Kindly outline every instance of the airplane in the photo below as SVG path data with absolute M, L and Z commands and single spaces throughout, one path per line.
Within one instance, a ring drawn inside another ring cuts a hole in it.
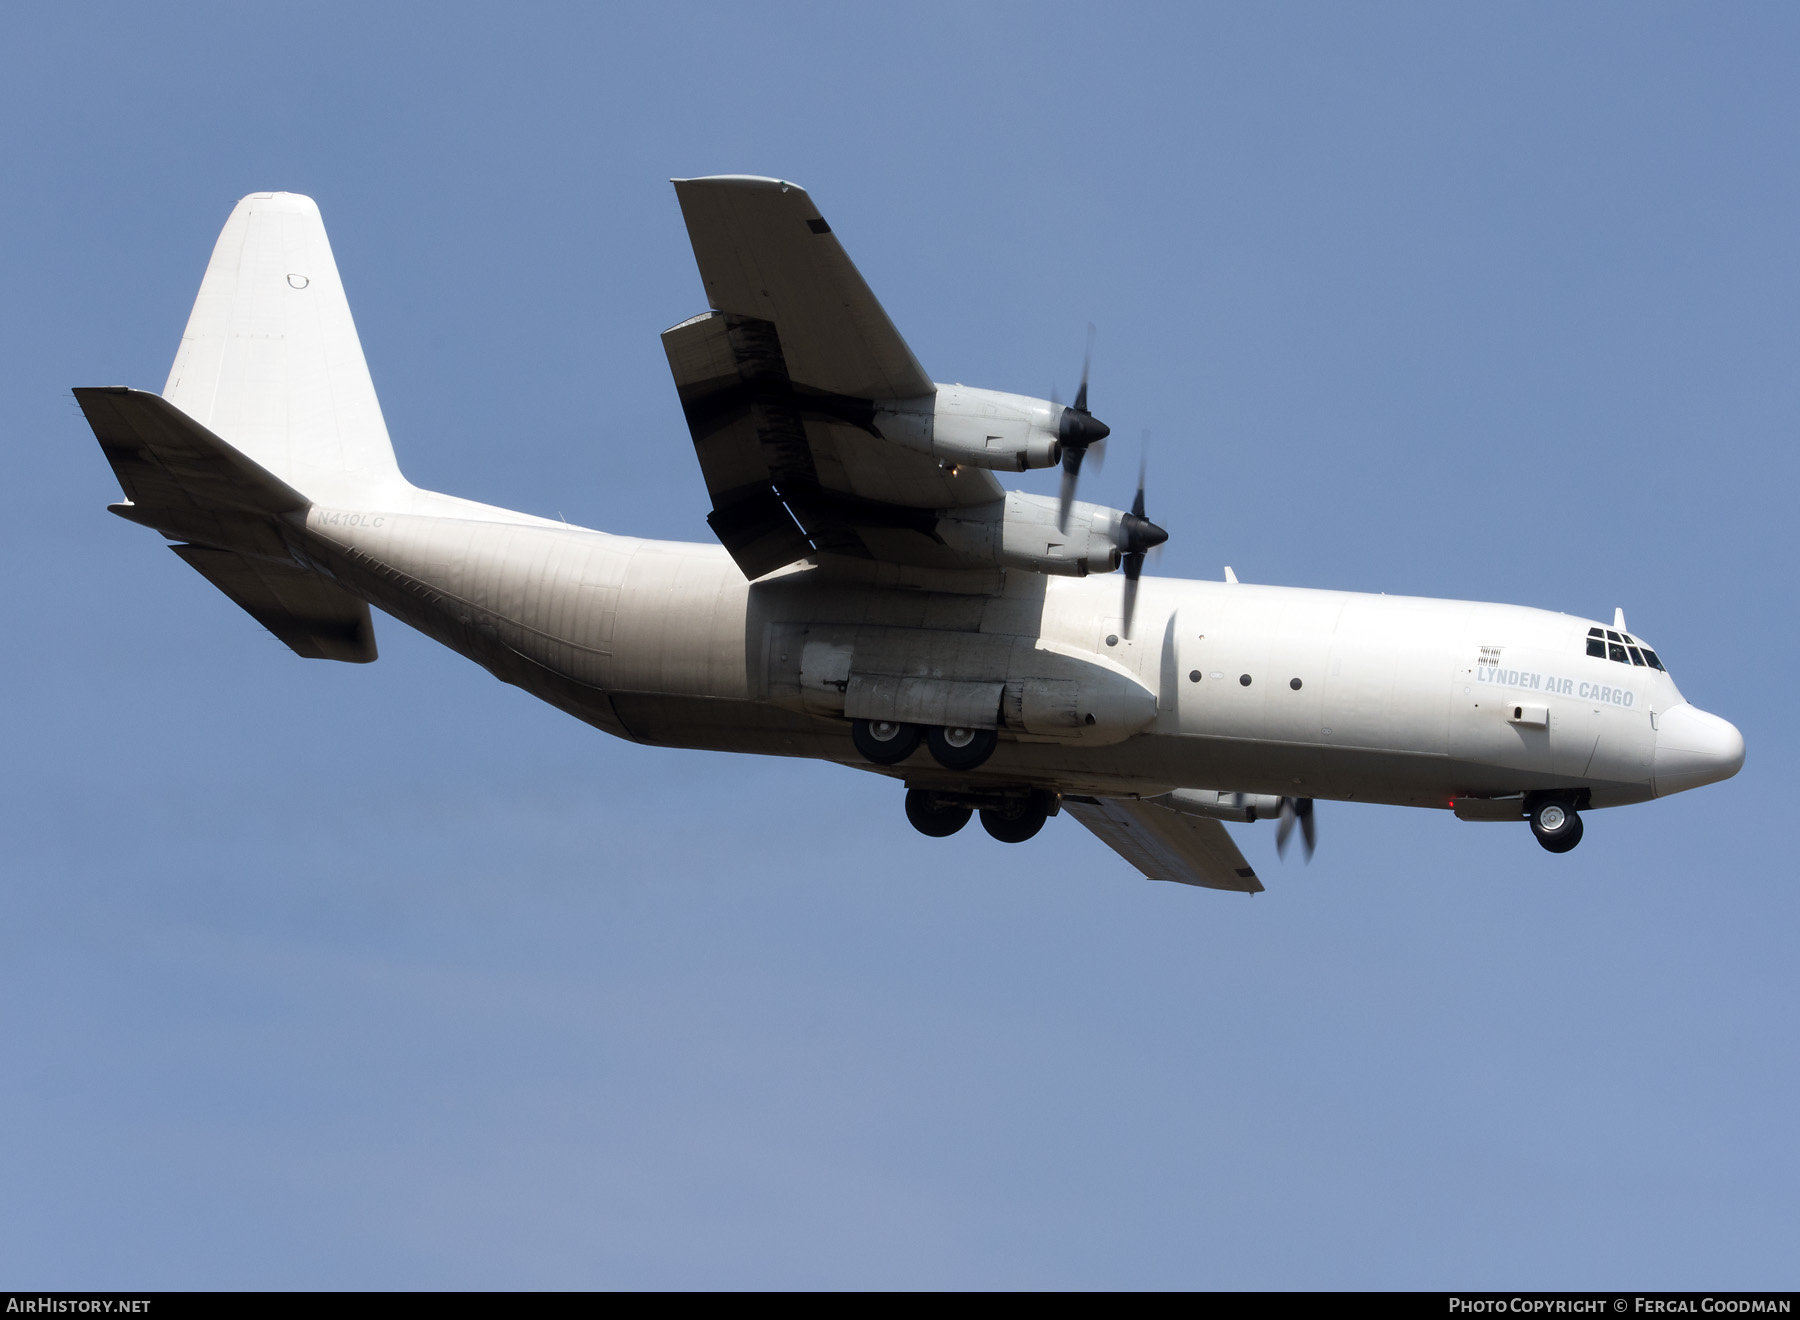
M 1071 404 L 931 380 L 806 190 L 781 179 L 725 175 L 673 181 L 709 306 L 661 335 L 710 502 L 715 545 L 623 537 L 418 488 L 401 475 L 317 205 L 300 194 L 257 192 L 237 203 L 217 242 L 162 395 L 118 386 L 73 391 L 126 495 L 109 510 L 163 534 L 176 554 L 300 656 L 357 663 L 376 659 L 371 605 L 448 646 L 510 683 L 607 733 L 644 744 L 829 760 L 900 780 L 907 819 L 926 836 L 952 836 L 975 816 L 994 839 L 1020 844 L 1068 813 L 1150 879 L 1253 894 L 1264 886 L 1222 823 L 1275 819 L 1281 854 L 1297 828 L 1312 856 L 1316 800 L 1435 807 L 1472 822 L 1522 821 L 1553 854 L 1580 842 L 1585 812 L 1667 796 L 1733 776 L 1745 758 L 1739 730 L 1683 699 L 1659 654 L 1616 614 L 1610 623 L 1512 605 L 1368 594 L 1147 576 L 1144 557 L 1168 536 L 1146 513 L 1143 474 L 1129 511 L 1076 500 L 1079 472 L 1110 431 L 1090 410 L 1086 365 Z M 1059 498 L 1003 489 L 999 473 L 1060 468 Z

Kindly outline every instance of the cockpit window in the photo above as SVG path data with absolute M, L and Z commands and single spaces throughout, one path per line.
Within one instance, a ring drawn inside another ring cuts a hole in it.
M 1655 652 L 1627 633 L 1595 626 L 1589 629 L 1585 643 L 1586 654 L 1590 657 L 1667 672 L 1664 666 Z

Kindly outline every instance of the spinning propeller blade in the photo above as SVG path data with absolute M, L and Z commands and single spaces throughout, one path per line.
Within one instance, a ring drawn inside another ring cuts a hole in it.
M 1284 857 L 1286 849 L 1296 823 L 1300 826 L 1306 858 L 1310 862 L 1316 846 L 1316 824 L 1314 816 L 1314 801 L 1310 798 L 1282 797 L 1276 838 L 1278 855 Z
M 1074 406 L 1078 412 L 1087 412 L 1087 397 L 1092 351 L 1096 334 L 1096 327 L 1091 321 L 1087 327 L 1087 334 L 1084 349 L 1083 367 Z
M 1121 519 L 1117 535 L 1125 581 L 1122 609 L 1122 633 L 1130 637 L 1139 581 L 1147 552 L 1165 543 L 1169 533 L 1148 519 L 1145 512 L 1145 483 L 1146 479 L 1148 435 L 1146 430 L 1141 454 L 1139 480 L 1131 511 Z
M 1059 527 L 1066 532 L 1070 512 L 1083 459 L 1090 448 L 1099 445 L 1110 432 L 1110 428 L 1094 417 L 1088 408 L 1088 387 L 1095 328 L 1090 322 L 1080 383 L 1073 403 L 1062 410 L 1058 423 L 1058 441 L 1062 450 L 1062 476 L 1059 512 Z

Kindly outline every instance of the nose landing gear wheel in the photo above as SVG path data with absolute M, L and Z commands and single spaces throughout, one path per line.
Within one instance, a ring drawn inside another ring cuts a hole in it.
M 923 735 L 921 730 L 916 724 L 858 719 L 852 722 L 852 739 L 857 750 L 866 760 L 879 765 L 893 765 L 903 761 L 915 751 Z
M 910 823 L 923 834 L 932 837 L 947 837 L 956 833 L 969 821 L 973 811 L 967 806 L 952 806 L 938 807 L 933 805 L 930 794 L 915 789 L 906 791 L 905 812 Z
M 1565 853 L 1571 850 L 1580 842 L 1583 832 L 1583 825 L 1577 810 L 1567 802 L 1556 799 L 1549 799 L 1538 802 L 1531 810 L 1529 818 L 1532 831 L 1541 846 L 1553 853 Z
M 964 771 L 977 768 L 991 756 L 997 744 L 997 734 L 994 730 L 956 727 L 948 728 L 935 727 L 928 730 L 925 736 L 928 749 L 935 760 L 946 769 Z

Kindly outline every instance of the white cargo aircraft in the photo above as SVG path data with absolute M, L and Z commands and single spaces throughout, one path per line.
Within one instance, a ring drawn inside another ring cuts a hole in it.
M 719 177 L 674 182 L 711 308 L 661 336 L 709 494 L 718 546 L 620 537 L 419 489 L 398 468 L 318 209 L 306 196 L 259 192 L 238 203 L 220 236 L 162 396 L 120 387 L 74 391 L 128 497 L 111 511 L 169 537 L 175 552 L 302 657 L 373 661 L 372 604 L 555 706 L 619 738 L 662 745 L 827 759 L 903 780 L 907 817 L 928 836 L 952 835 L 976 813 L 994 838 L 1021 843 L 1065 809 L 1149 878 L 1251 893 L 1263 887 L 1220 822 L 1277 818 L 1281 845 L 1297 823 L 1311 852 L 1315 798 L 1450 809 L 1467 821 L 1524 821 L 1553 853 L 1576 846 L 1585 810 L 1645 801 L 1733 776 L 1744 760 L 1740 732 L 1685 701 L 1658 655 L 1615 614 L 1611 625 L 1525 607 L 1239 584 L 1141 578 L 1144 554 L 1166 538 L 1138 501 L 1128 513 L 1072 499 L 1083 456 L 1108 433 L 1089 410 L 1085 375 L 1072 405 L 932 381 L 883 311 L 805 190 L 773 178 Z M 1061 465 L 1061 500 L 1002 490 L 995 473 Z

